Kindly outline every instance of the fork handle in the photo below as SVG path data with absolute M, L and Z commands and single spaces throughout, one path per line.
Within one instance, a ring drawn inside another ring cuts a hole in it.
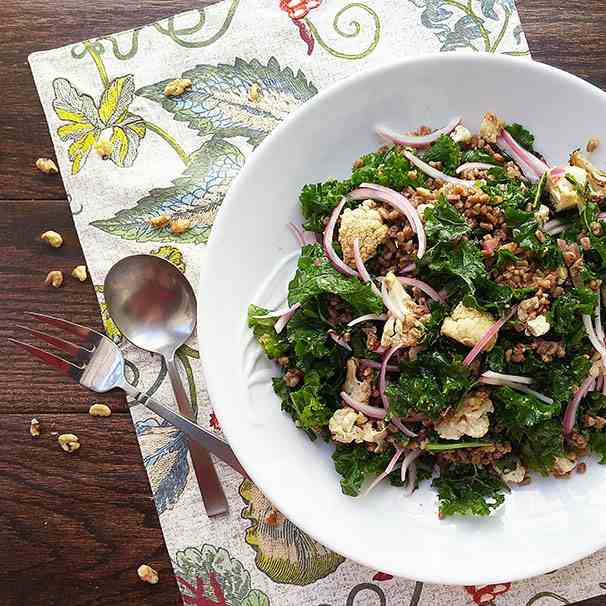
M 125 381 L 117 386 L 129 396 L 138 404 L 142 404 L 201 444 L 210 452 L 226 463 L 247 479 L 248 475 L 236 457 L 233 451 L 227 443 L 180 414 L 173 411 L 169 408 L 140 391 Z

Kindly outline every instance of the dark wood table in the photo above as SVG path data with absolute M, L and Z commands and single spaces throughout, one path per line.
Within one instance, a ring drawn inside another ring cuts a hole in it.
M 55 314 L 102 329 L 91 281 L 57 290 L 44 287 L 43 280 L 49 267 L 68 270 L 84 261 L 59 177 L 42 175 L 31 166 L 37 157 L 55 157 L 27 61 L 28 53 L 134 27 L 204 3 L 191 0 L 143 0 L 120 2 L 105 0 L 84 3 L 80 0 L 3 0 L 0 4 L 0 72 L 3 92 L 0 119 L 0 410 L 2 425 L 0 436 L 0 602 L 1 606 L 68 605 L 171 605 L 180 601 L 129 413 L 120 394 L 99 398 L 14 350 L 3 337 L 20 335 L 15 323 L 22 321 L 24 309 Z M 606 85 L 606 1 L 588 0 L 582 4 L 568 0 L 518 0 L 518 7 L 534 58 L 578 75 L 605 89 Z M 60 450 L 51 431 L 78 433 L 83 446 L 73 457 Z M 138 564 L 149 562 L 160 572 L 160 585 L 152 586 L 140 582 L 136 574 Z M 64 247 L 54 251 L 38 240 L 40 232 L 51 227 L 65 236 Z M 114 412 L 110 418 L 99 420 L 86 412 L 93 401 L 108 401 Z M 45 431 L 41 438 L 31 439 L 28 428 L 33 416 L 40 420 Z M 606 603 L 605 596 L 583 602 L 588 606 Z

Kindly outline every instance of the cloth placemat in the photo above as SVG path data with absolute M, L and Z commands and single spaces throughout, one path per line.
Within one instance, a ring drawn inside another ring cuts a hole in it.
M 513 0 L 248 0 L 226 0 L 217 5 L 184 13 L 137 29 L 31 55 L 29 60 L 51 133 L 71 209 L 99 301 L 108 335 L 121 346 L 128 361 L 129 379 L 166 403 L 173 402 L 163 363 L 128 344 L 107 315 L 102 286 L 106 271 L 121 258 L 136 253 L 149 253 L 168 258 L 187 275 L 197 292 L 197 269 L 212 223 L 230 182 L 257 145 L 289 113 L 326 86 L 353 73 L 401 57 L 448 50 L 499 52 L 522 56 L 529 54 Z M 606 565 L 605 551 L 550 575 L 519 583 L 479 587 L 440 587 L 392 577 L 348 561 L 312 540 L 276 511 L 256 487 L 219 462 L 220 474 L 230 502 L 230 515 L 211 520 L 206 517 L 181 433 L 139 406 L 132 414 L 166 541 L 184 603 L 200 606 L 394 606 L 399 605 L 454 606 L 468 604 L 558 604 L 601 593 L 599 582 Z M 200 423 L 220 432 L 205 390 L 196 343 L 195 338 L 177 354 Z M 163 214 L 192 219 L 194 227 L 180 236 L 150 227 L 148 220 Z M 180 97 L 164 97 L 164 85 L 175 78 L 191 78 L 194 88 Z M 104 162 L 93 148 L 100 140 L 110 141 L 110 157 Z

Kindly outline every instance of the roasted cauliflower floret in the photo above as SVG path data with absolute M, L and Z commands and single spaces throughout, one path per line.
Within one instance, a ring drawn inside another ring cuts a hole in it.
M 496 115 L 490 112 L 484 114 L 480 127 L 480 136 L 488 142 L 495 143 L 503 128 L 504 124 Z
M 427 317 L 424 308 L 416 304 L 393 273 L 389 272 L 384 279 L 384 285 L 390 298 L 396 308 L 400 310 L 401 317 L 390 316 L 385 323 L 380 344 L 385 347 L 392 347 L 400 344 L 406 347 L 416 346 L 422 337 L 425 329 L 423 322 Z
M 500 473 L 501 477 L 504 481 L 508 483 L 517 484 L 522 483 L 526 475 L 526 468 L 518 461 L 515 468 L 505 473 Z
M 539 337 L 545 334 L 550 330 L 551 326 L 547 320 L 546 315 L 540 315 L 535 318 L 527 321 L 527 333 L 535 337 Z
M 457 143 L 469 143 L 472 137 L 471 133 L 466 127 L 459 123 L 450 135 L 453 141 Z
M 361 381 L 357 378 L 358 362 L 356 358 L 350 357 L 347 362 L 346 378 L 342 388 L 342 390 L 355 400 L 366 405 L 369 401 L 372 389 L 371 380 L 370 375 L 368 378 Z
M 534 214 L 536 220 L 539 225 L 543 225 L 545 223 L 549 220 L 550 211 L 548 206 L 541 204 L 537 210 Z
M 601 170 L 594 166 L 588 159 L 583 156 L 579 150 L 577 150 L 571 154 L 570 160 L 570 164 L 586 171 L 590 187 L 593 193 L 602 197 L 606 197 L 606 171 Z
M 375 208 L 375 201 L 367 200 L 353 210 L 345 209 L 342 214 L 338 237 L 342 249 L 344 262 L 353 267 L 355 266 L 353 247 L 354 240 L 359 238 L 360 254 L 364 262 L 376 253 L 378 247 L 386 238 L 389 229 L 383 222 L 382 216 Z
M 445 318 L 441 328 L 441 334 L 449 337 L 469 347 L 473 347 L 490 327 L 495 321 L 492 315 L 487 312 L 481 311 L 474 308 L 466 307 L 461 301 L 454 309 L 451 316 Z M 485 351 L 489 350 L 495 345 L 497 338 L 496 334 L 487 345 Z
M 469 395 L 461 402 L 457 408 L 449 413 L 444 417 L 435 425 L 435 429 L 442 438 L 450 440 L 457 440 L 464 436 L 469 436 L 475 438 L 483 437 L 488 431 L 489 427 L 489 422 L 488 413 L 494 410 L 492 402 L 484 392 L 477 392 Z
M 556 475 L 566 475 L 576 467 L 576 463 L 565 457 L 559 457 L 559 456 L 555 458 L 553 469 L 553 473 Z
M 553 176 L 553 170 L 547 173 L 547 177 L 545 186 L 550 195 L 553 202 L 556 212 L 568 209 L 574 207 L 582 207 L 584 203 L 583 198 L 577 189 L 584 188 L 587 183 L 587 171 L 577 166 L 566 166 L 563 174 L 557 173 L 560 176 Z
M 335 412 L 329 421 L 329 430 L 334 441 L 342 443 L 349 443 L 353 442 L 360 443 L 366 442 L 371 443 L 376 443 L 379 448 L 383 447 L 383 443 L 388 434 L 384 421 L 371 421 L 364 415 L 356 411 L 349 407 L 339 409 Z

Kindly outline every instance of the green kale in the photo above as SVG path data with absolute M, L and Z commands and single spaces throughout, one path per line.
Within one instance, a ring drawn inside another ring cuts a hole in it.
M 303 307 L 298 310 L 288 323 L 286 331 L 288 341 L 294 349 L 297 360 L 306 360 L 310 358 L 318 359 L 325 358 L 331 354 L 334 350 L 334 342 L 330 341 L 327 334 L 328 327 L 318 316 L 316 312 L 310 307 Z
M 497 250 L 495 260 L 495 268 L 500 269 L 505 265 L 510 263 L 515 265 L 522 259 L 516 255 L 509 250 L 505 248 L 501 248 Z
M 306 220 L 304 225 L 305 229 L 318 233 L 323 232 L 324 228 L 323 220 L 339 203 L 345 194 L 352 190 L 352 186 L 349 180 L 344 181 L 330 180 L 323 183 L 305 185 L 302 190 L 299 196 L 299 201 L 302 214 Z
M 577 344 L 585 338 L 586 334 L 582 321 L 582 314 L 592 315 L 598 300 L 596 294 L 591 290 L 587 288 L 572 288 L 565 291 L 560 297 L 556 298 L 552 305 L 548 316 L 548 320 L 551 325 L 553 332 L 563 337 L 567 344 Z
M 514 123 L 509 125 L 505 126 L 505 128 L 518 144 L 528 151 L 534 154 L 534 144 L 535 138 L 533 134 L 521 125 L 517 123 Z
M 506 205 L 504 212 L 507 224 L 512 230 L 512 236 L 513 240 L 526 250 L 533 252 L 540 252 L 543 244 L 535 235 L 538 229 L 538 223 L 533 213 L 520 210 L 511 205 Z
M 556 456 L 564 456 L 564 448 L 562 428 L 560 421 L 557 419 L 549 419 L 519 434 L 514 441 L 518 442 L 521 446 L 522 462 L 528 468 L 547 476 L 552 471 Z
M 409 162 L 396 147 L 392 146 L 386 150 L 362 156 L 352 172 L 351 183 L 352 188 L 358 187 L 363 183 L 372 183 L 389 187 L 397 191 L 401 191 L 408 186 L 419 187 L 425 183 L 425 178 L 419 170 L 413 179 L 409 174 L 412 167 Z
M 425 230 L 427 237 L 430 242 L 441 242 L 459 240 L 465 235 L 469 234 L 471 230 L 463 216 L 446 199 L 441 193 L 435 204 L 426 208 L 424 212 Z
M 466 295 L 463 299 L 464 304 L 468 307 L 473 307 L 483 310 L 496 312 L 500 315 L 510 308 L 513 303 L 521 301 L 529 297 L 537 290 L 533 288 L 514 288 L 503 284 L 499 284 L 485 277 L 477 279 L 475 286 L 475 290 L 473 294 Z
M 297 272 L 289 285 L 289 293 L 288 298 L 290 306 L 296 303 L 303 304 L 316 296 L 326 293 L 331 293 L 339 296 L 353 307 L 358 314 L 374 313 L 383 313 L 383 303 L 381 298 L 374 294 L 369 284 L 365 284 L 357 279 L 346 277 L 335 270 L 324 255 L 322 248 L 319 244 L 304 246 L 299 260 Z
M 440 336 L 440 331 L 443 321 L 447 314 L 448 310 L 446 306 L 436 302 L 432 302 L 430 305 L 430 316 L 424 323 L 425 328 L 422 343 L 424 345 L 432 345 Z
M 497 400 L 499 404 L 496 408 L 497 419 L 506 426 L 511 428 L 530 427 L 534 426 L 559 414 L 560 410 L 560 406 L 558 403 L 548 404 L 540 400 L 533 395 L 517 391 L 508 386 L 505 386 L 493 391 L 493 397 Z
M 595 454 L 600 458 L 599 463 L 602 464 L 606 464 L 606 434 L 602 431 L 592 431 L 589 436 L 589 444 L 591 451 Z
M 441 473 L 440 477 L 433 480 L 432 486 L 438 490 L 440 516 L 445 517 L 457 514 L 462 515 L 468 515 L 487 516 L 504 502 L 504 484 L 497 476 L 493 475 L 483 468 L 472 465 L 457 464 L 449 466 Z
M 530 190 L 520 181 L 516 179 L 510 179 L 503 168 L 499 166 L 488 171 L 488 179 L 486 183 L 481 186 L 481 189 L 491 197 L 495 203 L 503 207 L 510 206 L 514 208 L 525 210 L 533 201 Z
M 492 155 L 485 151 L 481 149 L 469 149 L 463 153 L 462 162 L 465 163 L 474 162 L 478 162 L 492 164 L 497 164 Z
M 365 480 L 372 476 L 380 474 L 384 471 L 393 455 L 393 451 L 387 451 L 383 453 L 373 453 L 369 452 L 365 445 L 347 444 L 337 444 L 336 448 L 332 456 L 335 466 L 336 471 L 342 476 L 341 484 L 342 492 L 347 495 L 352 496 L 358 495 Z
M 277 319 L 276 317 L 263 318 L 258 316 L 263 316 L 269 313 L 266 309 L 250 304 L 248 310 L 248 326 L 253 329 L 254 335 L 268 358 L 273 359 L 283 356 L 288 352 L 289 348 L 288 341 L 282 336 L 277 334 L 274 329 L 274 325 Z
M 588 356 L 582 355 L 577 355 L 569 361 L 553 362 L 549 364 L 545 364 L 545 370 L 543 370 L 539 379 L 541 384 L 540 388 L 545 389 L 558 405 L 561 407 L 565 406 L 571 398 L 574 392 L 582 383 L 589 373 L 592 363 Z
M 461 164 L 462 154 L 460 146 L 448 135 L 442 135 L 423 153 L 423 160 L 426 162 L 441 162 L 442 171 L 448 174 L 454 174 L 456 168 Z
M 334 411 L 327 407 L 322 401 L 320 392 L 322 385 L 320 374 L 316 371 L 310 371 L 305 374 L 304 383 L 302 387 L 290 393 L 290 398 L 292 406 L 293 417 L 299 426 L 306 431 L 313 430 L 317 430 L 327 425 Z
M 503 373 L 505 369 L 505 352 L 504 348 L 500 345 L 496 345 L 485 355 L 485 364 L 490 371 Z
M 582 409 L 589 414 L 595 415 L 604 416 L 606 408 L 606 396 L 598 391 L 593 391 L 586 395 L 582 402 Z M 583 379 L 587 376 L 587 372 L 583 378 Z
M 473 384 L 473 379 L 470 369 L 462 364 L 462 356 L 435 350 L 419 352 L 416 361 L 406 362 L 401 365 L 402 370 L 398 382 L 388 386 L 386 392 L 390 400 L 389 415 L 405 417 L 412 411 L 423 413 L 436 420 L 446 408 L 458 402 Z

